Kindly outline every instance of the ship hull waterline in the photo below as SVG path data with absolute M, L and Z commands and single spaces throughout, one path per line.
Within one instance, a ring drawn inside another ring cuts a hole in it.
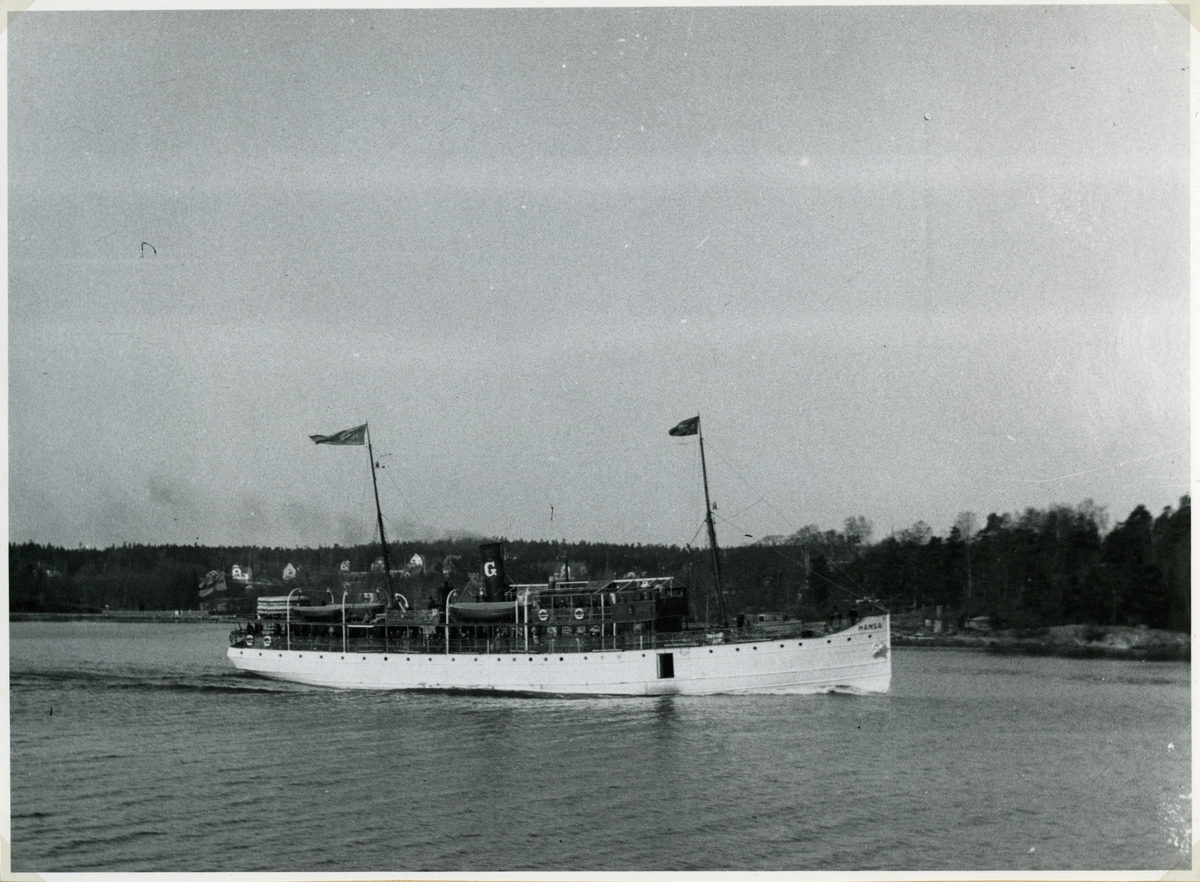
M 748 642 L 577 652 L 423 654 L 411 652 L 377 652 L 290 650 L 279 647 L 229 647 L 228 657 L 237 670 L 273 679 L 313 686 L 350 689 L 567 695 L 770 694 L 804 694 L 828 692 L 885 693 L 891 688 L 891 652 L 888 616 L 869 617 L 844 630 L 812 637 L 769 638 Z

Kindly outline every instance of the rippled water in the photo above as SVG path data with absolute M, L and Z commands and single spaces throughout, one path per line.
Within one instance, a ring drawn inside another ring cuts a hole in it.
M 695 697 L 574 699 L 342 692 L 272 683 L 236 673 L 224 661 L 227 626 L 93 623 L 15 623 L 10 626 L 11 799 L 14 869 L 34 871 L 311 871 L 336 872 L 734 870 L 1166 870 L 1188 864 L 1191 835 L 1189 665 L 1009 657 L 950 650 L 895 650 L 893 692 L 884 696 Z

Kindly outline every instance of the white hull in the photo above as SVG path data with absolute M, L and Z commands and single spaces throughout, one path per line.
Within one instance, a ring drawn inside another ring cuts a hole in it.
M 436 654 L 288 650 L 281 647 L 230 647 L 227 655 L 237 669 L 266 677 L 303 684 L 350 689 L 467 691 L 569 695 L 626 695 L 853 692 L 882 693 L 890 689 L 891 665 L 889 617 L 876 615 L 835 633 L 805 638 L 781 638 L 713 645 L 655 647 L 635 650 L 553 653 Z

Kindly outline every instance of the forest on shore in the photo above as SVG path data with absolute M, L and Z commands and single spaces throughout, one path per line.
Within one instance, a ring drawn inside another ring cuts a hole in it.
M 720 551 L 727 607 L 732 614 L 772 611 L 806 619 L 825 619 L 835 607 L 846 610 L 857 601 L 871 600 L 894 612 L 941 607 L 950 626 L 986 615 L 993 627 L 1028 628 L 1075 624 L 1144 626 L 1180 631 L 1190 630 L 1190 496 L 1154 516 L 1141 505 L 1109 530 L 1105 510 L 1090 502 L 988 516 L 981 524 L 972 513 L 961 514 L 943 536 L 922 522 L 872 542 L 872 526 L 864 517 L 848 517 L 840 531 L 811 527 Z M 213 569 L 229 574 L 233 564 L 254 569 L 251 590 L 232 583 L 227 590 L 239 612 L 252 610 L 258 594 L 279 594 L 298 586 L 315 601 L 326 591 L 340 599 L 341 569 L 368 573 L 380 555 L 378 545 L 289 548 L 124 545 L 100 549 L 10 543 L 9 611 L 13 613 L 99 613 L 108 610 L 200 610 L 200 582 Z M 716 612 L 710 549 L 678 546 L 505 539 L 508 577 L 515 583 L 537 583 L 549 578 L 596 579 L 640 575 L 674 575 L 691 588 L 692 615 L 701 618 Z M 464 587 L 479 565 L 479 545 L 493 539 L 460 537 L 434 541 L 390 541 L 390 567 L 400 579 L 392 584 L 415 605 L 422 605 L 445 582 Z M 295 576 L 284 582 L 283 572 L 290 566 Z

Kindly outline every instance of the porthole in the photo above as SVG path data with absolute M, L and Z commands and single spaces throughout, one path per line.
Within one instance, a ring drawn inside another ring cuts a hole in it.
M 559 659 L 560 662 L 565 660 L 564 659 L 564 658 L 560 656 Z

